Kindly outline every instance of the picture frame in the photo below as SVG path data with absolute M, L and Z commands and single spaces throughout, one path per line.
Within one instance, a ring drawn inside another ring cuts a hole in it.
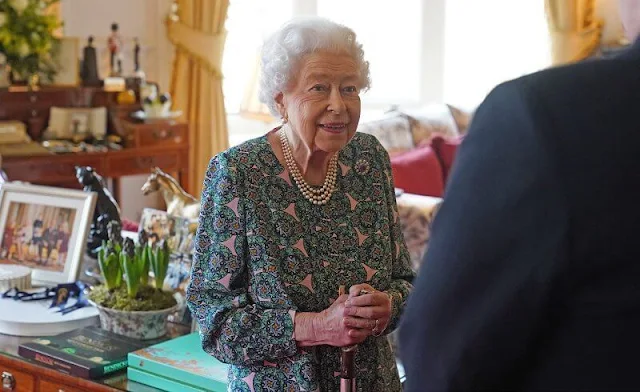
M 19 183 L 5 183 L 0 186 L 0 263 L 24 265 L 32 269 L 32 280 L 35 285 L 51 285 L 73 282 L 77 280 L 85 249 L 87 236 L 93 216 L 97 195 L 93 192 Z
M 77 108 L 73 107 L 69 108 L 52 106 L 50 109 L 49 123 L 45 134 L 47 139 L 53 139 L 72 140 L 76 138 L 83 139 L 90 135 L 98 139 L 104 138 L 107 130 L 107 107 L 83 108 Z
M 168 241 L 169 246 L 172 250 L 166 278 L 164 284 L 174 290 L 184 294 L 189 281 L 191 269 L 195 235 L 191 229 L 192 222 L 188 219 L 182 217 L 170 215 L 166 211 L 150 208 L 144 208 L 142 213 L 138 231 L 138 236 L 144 230 L 152 243 L 161 240 Z
M 57 57 L 58 70 L 51 83 L 56 86 L 67 86 L 71 87 L 80 85 L 80 39 L 77 37 L 61 37 L 59 40 L 59 51 Z

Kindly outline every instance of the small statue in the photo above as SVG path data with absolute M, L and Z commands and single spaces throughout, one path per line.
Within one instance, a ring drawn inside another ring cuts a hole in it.
M 83 186 L 84 192 L 96 192 L 97 196 L 97 200 L 87 245 L 89 254 L 94 256 L 97 248 L 101 246 L 103 240 L 105 241 L 109 240 L 108 224 L 115 225 L 114 220 L 121 228 L 120 210 L 117 203 L 111 193 L 106 186 L 101 176 L 95 172 L 91 167 L 84 167 L 76 166 L 76 176 L 78 180 Z
M 93 45 L 94 37 L 89 35 L 87 46 L 84 47 L 81 74 L 81 78 L 84 86 L 99 86 L 101 83 L 98 72 L 97 59 L 96 49 Z
M 199 218 L 200 206 L 200 201 L 193 196 L 187 193 L 174 178 L 157 167 L 154 167 L 151 174 L 141 188 L 141 192 L 145 196 L 157 191 L 161 191 L 163 197 L 166 205 L 166 210 L 169 215 L 182 217 L 193 220 Z
M 122 60 L 121 56 L 122 44 L 122 40 L 119 33 L 119 25 L 116 23 L 112 23 L 111 28 L 111 34 L 108 39 L 108 46 L 110 54 L 110 64 L 111 76 L 118 76 L 122 74 Z
M 141 70 L 140 69 L 140 57 L 139 59 L 140 53 L 140 46 L 138 38 L 136 38 L 138 37 L 134 38 L 134 72 L 136 73 Z

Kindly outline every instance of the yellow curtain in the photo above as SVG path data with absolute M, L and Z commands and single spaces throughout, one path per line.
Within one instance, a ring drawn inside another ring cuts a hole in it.
M 221 63 L 226 35 L 224 25 L 230 0 L 175 0 L 174 5 L 174 14 L 168 18 L 168 36 L 176 48 L 176 55 L 173 66 L 170 89 L 175 108 L 183 111 L 183 118 L 189 125 L 189 136 L 190 148 L 189 158 L 191 169 L 188 192 L 199 197 L 206 168 L 211 157 L 229 147 L 228 134 L 222 87 Z
M 595 0 L 545 0 L 545 8 L 549 31 L 551 36 L 552 60 L 554 65 L 566 64 L 584 59 L 594 52 L 600 42 L 603 22 L 595 17 Z

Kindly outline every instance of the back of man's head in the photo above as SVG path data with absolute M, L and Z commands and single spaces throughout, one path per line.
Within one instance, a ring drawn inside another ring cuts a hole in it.
M 618 0 L 621 20 L 625 30 L 626 36 L 629 40 L 634 41 L 640 36 L 640 0 Z

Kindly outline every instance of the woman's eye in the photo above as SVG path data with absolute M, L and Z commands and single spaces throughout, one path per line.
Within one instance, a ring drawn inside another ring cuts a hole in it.
M 327 88 L 323 85 L 317 84 L 319 85 L 315 85 L 310 89 L 313 91 L 325 91 L 326 89 Z
M 343 91 L 347 93 L 357 93 L 358 91 L 356 87 L 354 86 L 350 86 L 343 88 Z

